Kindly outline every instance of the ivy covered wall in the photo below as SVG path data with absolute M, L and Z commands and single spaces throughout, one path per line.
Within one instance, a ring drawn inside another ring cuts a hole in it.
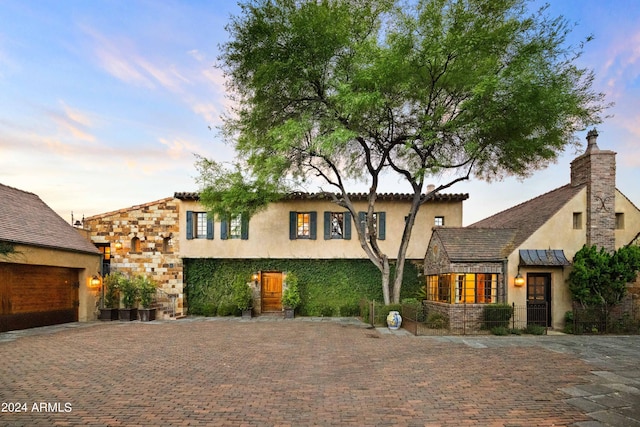
M 257 271 L 272 271 L 295 272 L 299 279 L 299 286 L 302 302 L 298 310 L 299 315 L 316 316 L 348 316 L 357 315 L 360 300 L 364 298 L 382 301 L 381 274 L 369 260 L 338 259 L 332 260 L 234 259 L 184 259 L 185 295 L 189 314 L 210 316 L 236 314 L 230 299 L 232 285 L 235 279 L 239 277 L 249 282 L 253 273 Z M 414 297 L 423 283 L 420 266 L 408 261 L 405 266 L 401 298 Z

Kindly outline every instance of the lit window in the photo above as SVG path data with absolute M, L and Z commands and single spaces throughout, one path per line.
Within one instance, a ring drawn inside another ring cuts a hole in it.
M 310 238 L 310 213 L 297 213 L 297 238 Z
M 443 226 L 445 225 L 444 216 L 436 216 L 435 218 L 434 225 L 437 226 Z
M 498 285 L 497 274 L 488 274 L 484 273 L 472 274 L 452 273 L 454 274 L 431 275 L 427 277 L 427 300 L 451 303 L 484 304 L 494 303 L 498 302 L 497 295 L 497 289 Z

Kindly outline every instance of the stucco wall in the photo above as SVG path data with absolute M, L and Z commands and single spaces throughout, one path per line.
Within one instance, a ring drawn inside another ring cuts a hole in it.
M 324 211 L 341 212 L 346 210 L 328 201 L 308 200 L 290 200 L 271 204 L 267 209 L 256 214 L 249 222 L 249 240 L 234 239 L 224 240 L 220 238 L 220 222 L 217 218 L 214 224 L 214 236 L 213 240 L 201 239 L 187 240 L 185 232 L 180 234 L 181 255 L 186 258 L 307 258 L 320 259 L 343 258 L 366 258 L 366 254 L 361 247 L 356 232 L 356 224 L 352 221 L 352 235 L 350 240 L 335 239 L 326 241 L 323 234 L 324 224 Z M 407 252 L 407 259 L 422 259 L 430 238 L 435 216 L 445 216 L 445 226 L 462 226 L 462 201 L 451 202 L 440 201 L 424 203 L 418 214 Z M 377 201 L 376 211 L 386 212 L 386 240 L 379 240 L 380 248 L 392 258 L 396 258 L 404 226 L 404 219 L 409 209 L 409 201 Z M 317 211 L 317 240 L 302 239 L 289 240 L 289 211 L 304 212 Z M 187 211 L 203 212 L 204 208 L 198 202 L 192 201 L 183 201 L 180 211 L 180 226 L 185 228 Z M 356 210 L 366 211 L 366 202 L 356 203 Z
M 97 290 L 90 287 L 90 279 L 99 272 L 100 268 L 101 257 L 97 255 L 67 251 L 48 248 L 20 245 L 16 245 L 15 248 L 16 253 L 0 259 L 0 263 L 4 261 L 19 264 L 52 266 L 79 269 L 79 275 L 78 279 L 80 284 L 79 291 L 79 297 L 78 320 L 84 322 L 96 319 L 96 312 Z

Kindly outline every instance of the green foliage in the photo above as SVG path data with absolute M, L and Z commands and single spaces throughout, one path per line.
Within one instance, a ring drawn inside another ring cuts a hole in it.
M 232 299 L 236 307 L 241 311 L 247 310 L 253 306 L 253 296 L 251 288 L 241 276 L 235 278 L 233 284 L 232 295 Z
M 2 241 L 0 241 L 0 256 L 8 256 L 17 253 L 15 249 L 15 244 L 10 242 Z
M 217 311 L 217 316 L 234 316 L 240 314 L 239 310 L 231 295 L 226 295 L 221 298 L 218 304 Z
M 565 324 L 563 330 L 564 332 L 568 334 L 572 334 L 575 332 L 574 329 L 574 312 L 572 311 L 567 311 L 564 316 L 564 320 Z
M 322 317 L 331 317 L 334 315 L 335 311 L 334 307 L 330 305 L 323 305 L 319 307 L 319 315 Z
M 608 253 L 604 248 L 598 250 L 596 246 L 586 245 L 575 254 L 573 261 L 573 268 L 569 276 L 569 287 L 574 301 L 580 302 L 583 306 L 604 305 L 618 304 L 626 294 L 626 284 L 633 280 L 640 269 L 640 246 L 630 246 L 622 247 L 612 254 Z
M 339 312 L 341 317 L 355 317 L 360 315 L 360 307 L 358 303 L 356 302 L 349 302 L 339 307 Z
M 449 321 L 448 317 L 441 313 L 437 312 L 432 312 L 427 316 L 426 323 L 426 327 L 433 329 L 446 329 L 449 325 Z
M 499 336 L 506 336 L 510 334 L 511 333 L 509 329 L 507 327 L 503 326 L 495 326 L 490 328 L 490 332 L 494 335 Z
M 536 335 L 543 335 L 546 333 L 546 329 L 544 326 L 532 324 L 528 324 L 526 328 L 523 329 L 523 333 L 527 334 Z
M 507 327 L 513 313 L 513 307 L 509 304 L 487 304 L 483 309 L 483 315 L 484 327 L 487 329 L 491 329 L 494 327 Z
M 150 308 L 157 289 L 157 285 L 154 281 L 147 277 L 142 275 L 137 275 L 139 276 L 134 277 L 133 282 L 138 291 L 138 296 L 141 308 Z
M 219 168 L 204 178 L 203 200 L 213 206 L 231 206 L 222 212 L 247 212 L 266 202 L 260 189 L 279 188 L 284 179 L 291 179 L 290 188 L 301 187 L 307 179 L 317 177 L 336 194 L 337 202 L 355 215 L 356 210 L 347 195 L 349 182 L 367 182 L 369 209 L 373 213 L 380 180 L 386 174 L 395 174 L 413 189 L 414 195 L 401 244 L 391 256 L 381 252 L 374 232 L 365 237 L 358 226 L 355 231 L 372 262 L 382 270 L 385 302 L 399 302 L 403 272 L 399 267 L 391 281 L 383 263 L 393 257 L 404 263 L 407 241 L 421 205 L 427 200 L 424 194 L 426 179 L 451 177 L 437 188 L 439 192 L 473 175 L 489 181 L 507 175 L 526 176 L 549 165 L 575 139 L 574 133 L 602 120 L 604 94 L 592 91 L 594 73 L 575 64 L 585 43 L 566 44 L 569 26 L 565 19 L 548 16 L 548 8 L 531 15 L 525 1 L 452 0 L 404 2 L 399 0 L 337 1 L 246 0 L 226 28 L 230 38 L 221 46 L 220 67 L 228 78 L 228 88 L 237 108 L 224 119 L 223 132 L 246 165 L 218 175 Z
M 119 281 L 119 289 L 122 296 L 122 301 L 124 308 L 134 308 L 139 296 L 138 288 L 133 280 L 124 276 L 123 275 Z
M 104 291 L 104 308 L 118 308 L 120 296 L 119 293 L 120 287 L 120 283 L 124 278 L 121 272 L 114 271 L 107 275 L 106 275 L 103 281 Z
M 297 276 L 301 302 L 297 309 L 299 314 L 305 316 L 321 316 L 321 307 L 330 306 L 336 314 L 342 306 L 349 304 L 355 305 L 363 299 L 382 301 L 379 271 L 367 260 L 347 260 L 343 259 L 323 260 L 289 260 L 267 259 L 226 260 L 220 259 L 184 259 L 186 303 L 190 314 L 201 315 L 208 313 L 215 316 L 210 307 L 212 303 L 218 309 L 221 299 L 226 295 L 230 295 L 233 281 L 237 276 L 249 278 L 254 271 L 292 271 Z M 403 287 L 403 297 L 414 295 L 416 291 L 423 283 L 419 277 L 419 267 L 411 263 L 406 263 Z
M 290 309 L 294 309 L 298 307 L 301 303 L 301 299 L 299 290 L 298 285 L 298 277 L 292 272 L 288 272 L 286 276 L 286 287 L 282 294 L 282 304 L 284 308 Z

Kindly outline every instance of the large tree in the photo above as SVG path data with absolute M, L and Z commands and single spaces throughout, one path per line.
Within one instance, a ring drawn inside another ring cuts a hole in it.
M 385 303 L 399 301 L 406 252 L 418 210 L 438 192 L 472 176 L 489 180 L 511 175 L 523 177 L 546 166 L 569 144 L 575 143 L 575 132 L 600 121 L 604 97 L 592 89 L 593 73 L 575 65 L 584 45 L 567 45 L 570 26 L 563 17 L 550 17 L 546 8 L 530 13 L 527 0 L 430 0 L 402 2 L 391 0 L 253 0 L 241 4 L 241 12 L 228 23 L 229 40 L 221 46 L 220 64 L 228 80 L 228 88 L 236 107 L 225 118 L 223 129 L 248 171 L 237 186 L 212 187 L 213 182 L 230 182 L 219 175 L 213 180 L 201 180 L 207 186 L 209 207 L 222 211 L 238 211 L 239 207 L 224 206 L 224 192 L 237 194 L 238 188 L 254 190 L 268 184 L 275 189 L 285 176 L 301 182 L 312 177 L 337 204 L 349 210 L 354 221 L 358 216 L 350 196 L 354 183 L 368 186 L 368 216 L 363 227 L 355 226 L 362 249 L 382 273 L 382 286 Z M 378 243 L 372 220 L 381 179 L 392 174 L 399 176 L 413 196 L 401 241 L 395 254 L 384 253 Z M 425 179 L 441 179 L 434 191 L 425 192 Z M 396 260 L 395 278 L 390 278 L 390 258 Z

